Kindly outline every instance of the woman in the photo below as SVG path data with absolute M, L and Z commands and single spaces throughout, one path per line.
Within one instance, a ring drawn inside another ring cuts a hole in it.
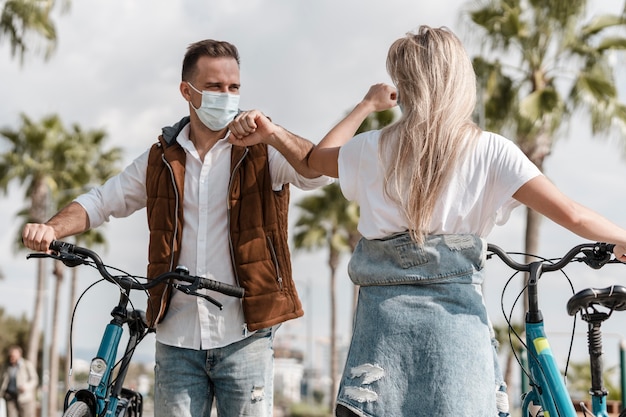
M 391 44 L 386 65 L 394 85 L 375 84 L 352 112 L 328 133 L 309 155 L 309 167 L 339 180 L 344 197 L 360 204 L 359 230 L 363 236 L 349 263 L 350 278 L 360 289 L 352 341 L 338 395 L 337 416 L 497 416 L 494 363 L 489 323 L 481 292 L 482 274 L 487 236 L 495 224 L 504 224 L 515 206 L 523 203 L 585 239 L 615 243 L 615 256 L 626 261 L 626 231 L 563 195 L 512 142 L 496 134 L 482 131 L 471 119 L 476 101 L 476 81 L 472 65 L 459 39 L 446 28 L 436 29 L 424 26 Z M 397 103 L 403 112 L 401 118 L 391 126 L 352 137 L 363 120 L 372 112 L 391 108 Z

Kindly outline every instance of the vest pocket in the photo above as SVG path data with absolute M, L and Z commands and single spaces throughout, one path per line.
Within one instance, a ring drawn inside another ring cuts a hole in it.
M 272 240 L 270 236 L 266 236 L 269 251 L 272 258 L 273 263 L 274 263 L 276 274 L 276 279 L 280 289 L 282 292 L 283 286 L 283 278 L 282 278 L 276 253 Z

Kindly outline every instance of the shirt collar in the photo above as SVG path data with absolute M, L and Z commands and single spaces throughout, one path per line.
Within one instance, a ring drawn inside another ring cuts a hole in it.
M 195 146 L 189 138 L 190 124 L 187 124 L 179 133 L 176 139 L 180 146 L 188 152 L 190 153 L 197 154 Z M 230 131 L 226 129 L 226 133 L 223 138 L 219 139 L 216 145 L 221 145 L 228 141 L 230 135 Z

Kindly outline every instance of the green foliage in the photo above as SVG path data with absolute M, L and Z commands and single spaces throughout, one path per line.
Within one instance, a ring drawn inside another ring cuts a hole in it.
M 567 377 L 568 383 L 568 389 L 574 399 L 585 400 L 589 399 L 589 392 L 591 385 L 591 371 L 589 362 L 574 362 L 569 364 Z M 615 366 L 604 370 L 602 377 L 603 377 L 604 386 L 607 390 L 609 394 L 606 400 L 621 400 L 621 391 L 617 384 L 613 381 L 618 374 L 619 369 Z
M 290 407 L 288 416 L 293 417 L 326 417 L 332 415 L 327 408 L 320 405 L 313 405 L 305 403 L 297 403 L 299 404 L 294 404 Z
M 11 147 L 8 152 L 0 156 L 0 189 L 6 192 L 8 184 L 14 180 L 29 185 L 26 196 L 29 196 L 35 182 L 43 177 L 53 193 L 57 193 L 60 203 L 66 202 L 75 197 L 76 192 L 67 194 L 66 190 L 71 190 L 77 184 L 87 184 L 95 179 L 105 179 L 117 172 L 114 164 L 121 158 L 121 148 L 114 148 L 104 153 L 101 149 L 107 134 L 102 130 L 84 131 L 79 125 L 73 125 L 69 128 L 65 127 L 58 115 L 45 116 L 37 123 L 23 113 L 20 117 L 21 125 L 18 129 L 4 128 L 0 129 L 0 136 L 7 140 Z
M 55 0 L 5 0 L 0 13 L 0 41 L 8 39 L 10 45 L 11 57 L 18 57 L 22 64 L 26 55 L 30 53 L 43 53 L 44 59 L 50 58 L 56 48 L 57 38 L 56 28 L 52 19 L 52 11 L 55 5 Z M 69 7 L 70 0 L 64 0 L 61 12 L 66 11 Z
M 117 164 L 121 159 L 121 148 L 114 147 L 107 150 L 103 149 L 107 133 L 101 129 L 85 130 L 76 124 L 66 128 L 58 115 L 45 116 L 39 121 L 33 121 L 27 115 L 21 114 L 21 124 L 17 129 L 9 128 L 0 128 L 0 136 L 9 142 L 10 149 L 0 156 L 0 191 L 7 192 L 9 183 L 17 182 L 25 187 L 25 196 L 29 201 L 29 206 L 19 210 L 18 215 L 22 220 L 21 226 L 28 222 L 44 222 L 52 211 L 56 212 L 71 201 L 91 184 L 102 182 L 119 171 Z M 98 231 L 91 231 L 84 236 L 84 240 L 93 243 L 101 243 L 105 240 Z M 16 247 L 21 249 L 21 235 L 16 237 Z
M 499 131 L 517 141 L 524 152 L 541 168 L 545 156 L 549 154 L 555 137 L 563 133 L 571 117 L 578 111 L 586 111 L 594 135 L 615 129 L 626 137 L 626 122 L 624 106 L 619 100 L 610 54 L 626 49 L 626 20 L 623 14 L 605 14 L 588 19 L 586 13 L 587 0 L 483 0 L 472 4 L 475 8 L 469 12 L 469 17 L 479 30 L 485 53 L 473 59 L 479 85 L 479 106 L 477 116 L 480 125 L 489 130 Z
M 25 315 L 18 318 L 16 317 L 6 315 L 4 309 L 0 307 L 0 364 L 3 364 L 7 355 L 8 347 L 12 345 L 20 345 L 25 352 L 28 345 L 28 338 L 30 326 L 30 322 Z
M 332 250 L 339 252 L 349 250 L 352 235 L 357 233 L 356 228 L 358 221 L 358 209 L 355 204 L 345 200 L 337 182 L 321 188 L 321 193 L 316 193 L 304 198 L 295 205 L 301 210 L 301 216 L 297 221 L 295 225 L 294 241 L 296 248 L 311 250 L 330 245 Z
M 392 109 L 389 109 L 373 113 L 363 121 L 355 133 L 357 134 L 372 130 L 378 130 L 390 124 L 394 121 L 395 117 L 395 113 Z

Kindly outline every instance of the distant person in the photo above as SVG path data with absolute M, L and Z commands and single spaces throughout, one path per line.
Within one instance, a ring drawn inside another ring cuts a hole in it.
M 202 298 L 161 286 L 151 290 L 146 312 L 151 326 L 156 327 L 155 417 L 209 417 L 214 400 L 219 417 L 271 416 L 273 408 L 273 338 L 280 324 L 304 315 L 293 279 L 287 233 L 290 183 L 306 191 L 329 184 L 332 180 L 310 169 L 305 161 L 312 143 L 273 123 L 259 111 L 239 111 L 240 61 L 237 48 L 226 41 L 204 40 L 189 45 L 183 60 L 181 81 L 178 87 L 189 113 L 175 124 L 165 127 L 155 144 L 136 159 L 121 173 L 73 202 L 44 224 L 27 224 L 23 231 L 23 242 L 29 249 L 46 251 L 51 241 L 80 233 L 100 225 L 112 217 L 124 217 L 146 207 L 149 231 L 148 276 L 153 278 L 184 264 L 193 275 L 211 278 L 246 289 L 243 300 L 212 292 L 208 293 L 223 304 L 223 311 Z M 233 146 L 228 124 L 234 129 L 253 129 L 264 136 L 264 143 Z
M 471 120 L 476 101 L 476 80 L 473 68 L 460 40 L 449 29 L 424 26 L 393 42 L 387 55 L 387 69 L 395 86 L 380 84 L 372 86 L 362 101 L 315 146 L 308 159 L 311 169 L 338 178 L 344 197 L 360 204 L 359 230 L 362 236 L 347 266 L 351 280 L 360 287 L 353 336 L 338 394 L 336 416 L 452 416 L 493 417 L 508 411 L 497 406 L 494 362 L 489 323 L 481 288 L 487 245 L 485 240 L 495 224 L 504 224 L 515 206 L 524 204 L 585 239 L 613 243 L 615 258 L 626 262 L 626 231 L 598 214 L 563 195 L 513 143 L 500 135 L 482 130 Z M 397 122 L 380 130 L 353 135 L 368 114 L 390 108 L 399 104 L 402 114 Z
M 7 417 L 36 417 L 36 392 L 39 382 L 39 377 L 32 363 L 22 357 L 23 352 L 21 347 L 16 345 L 10 347 L 8 351 L 8 359 L 3 368 L 0 381 L 0 395 L 5 401 L 6 405 Z

